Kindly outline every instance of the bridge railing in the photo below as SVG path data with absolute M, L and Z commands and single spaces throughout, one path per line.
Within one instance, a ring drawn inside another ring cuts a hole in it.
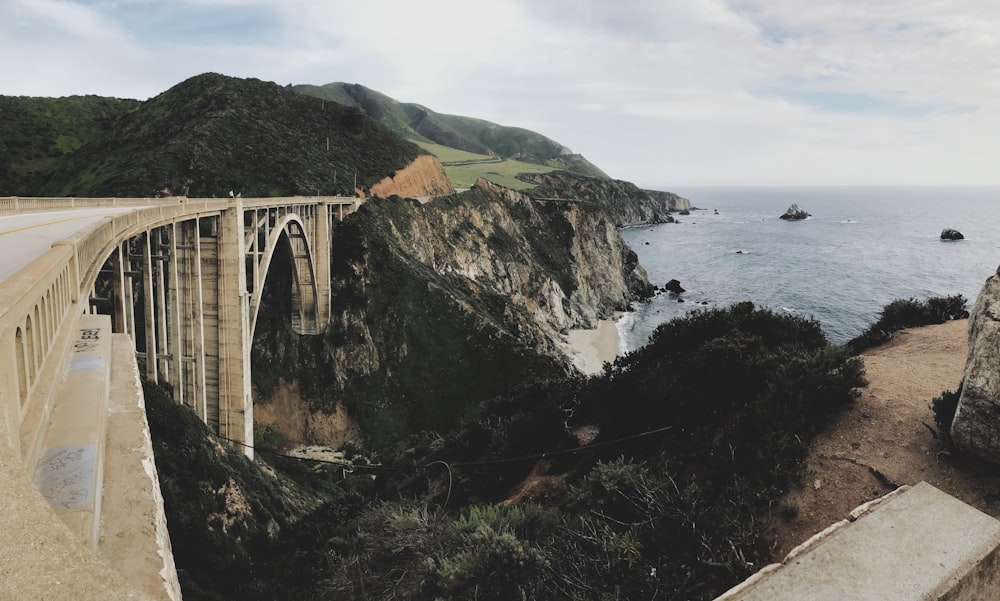
M 0 214 L 8 214 L 81 208 L 124 207 L 132 207 L 161 204 L 182 203 L 187 199 L 183 197 L 149 198 L 101 198 L 79 197 L 12 197 L 0 197 Z
M 233 199 L 130 199 L 8 197 L 0 199 L 0 214 L 88 207 L 134 206 L 143 208 L 100 221 L 59 242 L 26 267 L 0 284 L 0 374 L 0 407 L 5 413 L 13 440 L 19 440 L 16 432 L 32 409 L 27 403 L 38 383 L 39 376 L 50 357 L 52 344 L 74 310 L 82 310 L 75 302 L 88 295 L 104 262 L 117 244 L 150 228 L 179 220 L 215 214 L 240 202 L 244 208 L 308 205 L 324 202 L 350 208 L 342 214 L 356 210 L 363 200 L 349 197 L 308 197 Z

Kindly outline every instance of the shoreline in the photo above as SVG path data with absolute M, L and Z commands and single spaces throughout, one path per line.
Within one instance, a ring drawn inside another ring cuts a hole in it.
M 602 372 L 605 363 L 612 363 L 620 354 L 620 343 L 617 322 L 621 318 L 621 313 L 616 313 L 613 319 L 599 320 L 596 329 L 569 329 L 563 343 L 563 347 L 577 369 L 585 375 L 595 375 Z

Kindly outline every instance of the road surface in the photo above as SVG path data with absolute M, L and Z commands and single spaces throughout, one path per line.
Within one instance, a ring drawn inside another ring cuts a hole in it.
M 70 209 L 57 211 L 0 216 L 0 283 L 23 268 L 50 249 L 53 243 L 67 238 L 85 228 L 106 218 L 141 209 L 146 207 L 108 207 L 91 209 Z

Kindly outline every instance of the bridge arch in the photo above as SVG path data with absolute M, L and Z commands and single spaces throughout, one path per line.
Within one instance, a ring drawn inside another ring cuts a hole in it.
M 272 229 L 277 235 L 267 236 L 255 235 L 254 244 L 260 242 L 262 237 L 267 239 L 266 245 L 254 270 L 253 285 L 250 303 L 248 340 L 252 342 L 255 332 L 264 288 L 276 252 L 280 244 L 287 244 L 291 260 L 292 300 L 292 328 L 303 334 L 318 334 L 320 327 L 318 309 L 320 301 L 320 294 L 317 288 L 316 267 L 310 241 L 301 217 L 294 213 L 288 213 L 279 218 Z M 253 251 L 248 247 L 248 254 Z

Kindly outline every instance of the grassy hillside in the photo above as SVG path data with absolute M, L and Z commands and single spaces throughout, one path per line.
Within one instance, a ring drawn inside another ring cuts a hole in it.
M 18 97 L 0 96 L 0 195 L 31 195 L 38 189 L 38 185 L 59 161 L 111 129 L 120 118 L 139 107 L 139 101 L 93 96 L 75 96 L 59 98 Z
M 502 186 L 517 190 L 524 190 L 532 188 L 534 184 L 517 177 L 522 174 L 535 174 L 551 172 L 553 168 L 515 160 L 503 160 L 496 162 L 481 162 L 465 164 L 455 164 L 445 165 L 446 172 L 456 188 L 470 188 L 478 178 L 482 177 Z
M 260 80 L 231 78 L 215 74 L 202 74 L 181 83 L 129 111 L 95 139 L 60 160 L 32 190 L 40 195 L 105 196 L 226 196 L 231 189 L 248 196 L 331 194 L 352 194 L 355 172 L 359 186 L 370 185 L 402 168 L 424 151 L 413 144 L 402 140 L 355 108 L 321 101 Z
M 426 141 L 414 140 L 417 145 L 438 157 L 441 162 L 446 165 L 451 163 L 483 162 L 488 161 L 498 161 L 498 159 L 489 155 L 479 154 L 461 150 Z
M 417 104 L 400 102 L 381 93 L 357 84 L 332 83 L 321 86 L 301 85 L 292 88 L 301 93 L 357 107 L 401 136 L 415 141 L 430 142 L 450 148 L 477 154 L 543 165 L 556 169 L 563 169 L 594 177 L 608 177 L 601 170 L 579 155 L 572 154 L 561 144 L 535 132 L 521 128 L 503 126 L 484 120 L 438 113 Z

